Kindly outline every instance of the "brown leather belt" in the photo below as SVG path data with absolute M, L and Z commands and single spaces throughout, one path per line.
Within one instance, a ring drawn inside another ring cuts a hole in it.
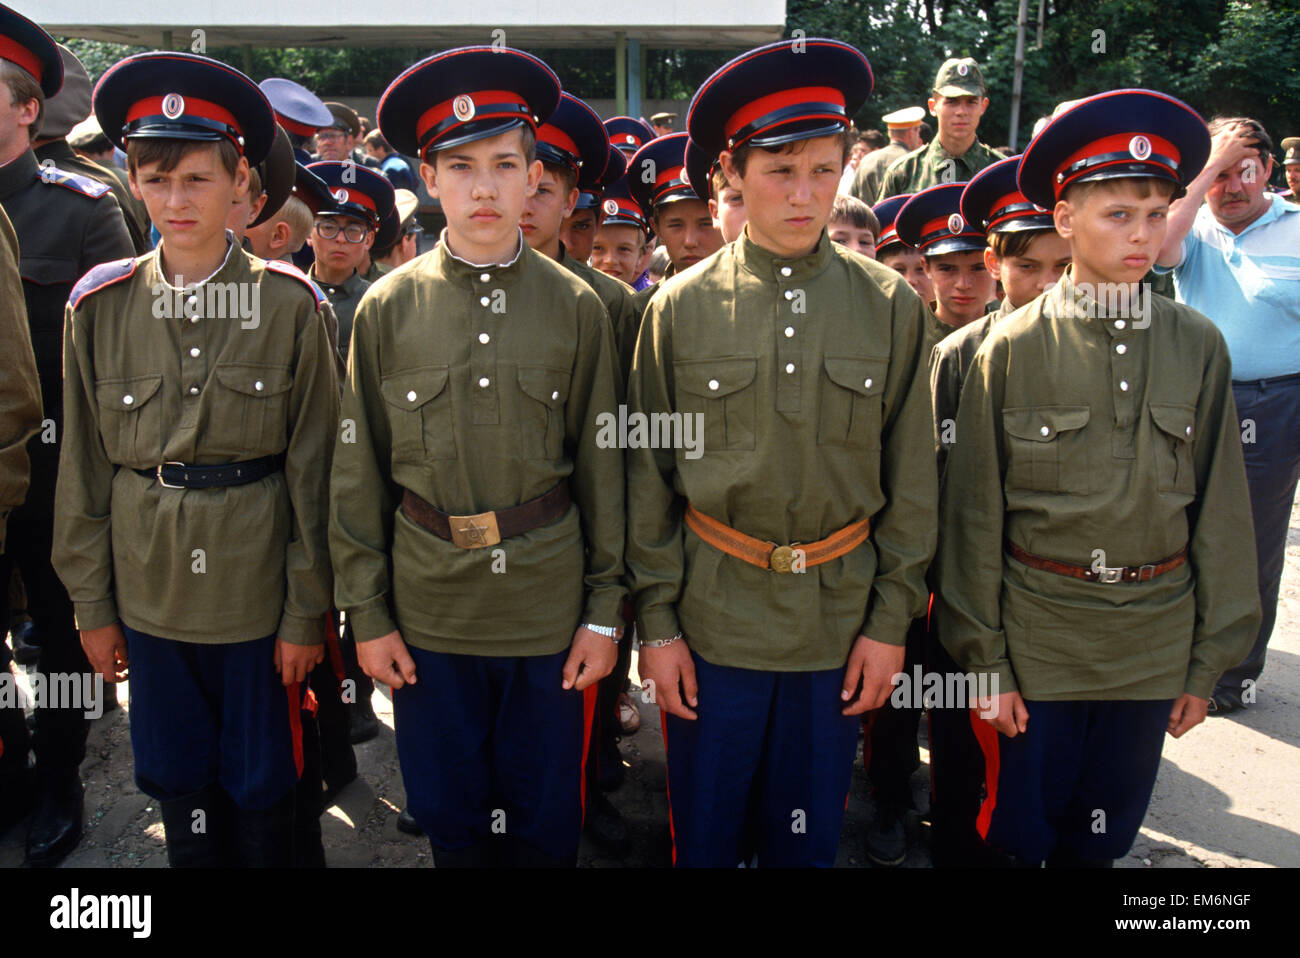
M 1138 582 L 1155 578 L 1184 564 L 1188 558 L 1186 546 L 1176 554 L 1157 562 L 1134 567 L 1102 567 L 1096 568 L 1072 565 L 1032 554 L 1008 541 L 1005 545 L 1008 554 L 1017 561 L 1027 566 L 1060 575 L 1109 584 L 1121 582 Z
M 565 514 L 571 502 L 567 478 L 541 496 L 510 508 L 471 515 L 451 515 L 440 510 L 409 489 L 404 489 L 401 509 L 409 519 L 428 531 L 465 549 L 483 548 L 498 544 L 501 540 L 515 536 L 552 522 Z
M 846 554 L 868 539 L 870 532 L 870 517 L 849 525 L 827 537 L 814 543 L 783 545 L 750 537 L 697 510 L 688 504 L 684 517 L 687 525 L 700 539 L 717 549 L 757 567 L 780 573 L 791 573 L 797 556 L 802 553 L 802 566 L 809 567 L 825 563 Z

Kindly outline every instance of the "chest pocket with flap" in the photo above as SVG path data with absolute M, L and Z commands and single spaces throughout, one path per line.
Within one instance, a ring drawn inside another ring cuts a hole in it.
M 215 376 L 223 391 L 219 405 L 212 410 L 212 419 L 208 434 L 215 450 L 247 459 L 279 453 L 285 449 L 287 442 L 288 395 L 292 385 L 291 371 L 285 366 L 247 363 L 221 363 L 214 368 Z
M 823 361 L 824 375 L 821 385 L 818 438 L 819 445 L 839 445 L 860 448 L 879 448 L 882 423 L 882 404 L 888 360 L 884 359 L 826 356 Z
M 1158 492 L 1194 496 L 1196 491 L 1196 480 L 1191 447 L 1194 430 L 1195 411 L 1193 407 L 1181 404 L 1152 403 L 1148 406 L 1155 428 L 1152 434 Z
M 674 363 L 677 409 L 684 415 L 702 415 L 704 419 L 704 451 L 735 450 L 754 450 L 757 407 L 757 388 L 754 383 L 756 372 L 756 358 L 741 358 L 685 360 Z
M 381 381 L 381 394 L 387 404 L 392 446 L 391 459 L 393 463 L 417 463 L 429 459 L 450 459 L 456 457 L 456 445 L 452 412 L 452 399 L 448 388 L 449 366 L 427 366 L 391 374 Z
M 111 462 L 133 468 L 145 468 L 162 462 L 162 403 L 159 397 L 162 375 L 100 381 L 95 386 L 96 402 L 99 408 L 100 430 L 106 453 Z
M 520 391 L 520 435 L 521 447 L 526 458 L 556 460 L 562 456 L 566 428 L 564 415 L 571 379 L 570 371 L 554 367 L 520 365 L 517 372 Z
M 1005 482 L 1008 489 L 1071 494 L 1086 494 L 1091 490 L 1087 444 L 1084 430 L 1090 418 L 1090 406 L 1083 404 L 1007 408 L 1003 409 L 1003 427 L 1006 438 L 1008 464 Z

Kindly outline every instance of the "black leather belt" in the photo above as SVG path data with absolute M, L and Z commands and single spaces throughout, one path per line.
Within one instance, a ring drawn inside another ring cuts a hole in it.
M 147 478 L 156 478 L 161 485 L 168 488 L 191 488 L 195 489 L 243 485 L 257 481 L 283 469 L 285 458 L 283 453 L 246 461 L 218 465 L 202 466 L 173 462 L 164 463 L 151 469 L 134 469 L 136 473 Z

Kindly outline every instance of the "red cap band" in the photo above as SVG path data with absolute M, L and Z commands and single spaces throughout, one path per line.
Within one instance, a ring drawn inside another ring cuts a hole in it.
M 845 105 L 843 93 L 839 89 L 824 87 L 802 87 L 777 92 L 754 100 L 733 114 L 726 123 L 724 129 L 728 141 L 732 140 L 738 131 L 770 113 L 803 103 L 831 103 L 841 107 L 841 112 L 833 118 L 845 121 L 843 109 Z M 763 131 L 755 130 L 751 136 Z
M 182 123 L 185 116 L 194 116 L 227 125 L 235 129 L 240 136 L 243 132 L 236 120 L 235 116 L 219 105 L 205 100 L 186 96 L 184 100 L 184 111 L 173 119 Z M 125 118 L 126 123 L 150 116 L 165 115 L 163 109 L 164 96 L 156 96 L 137 101 L 129 110 Z
M 42 79 L 43 67 L 41 60 L 29 49 L 8 36 L 0 36 L 0 58 L 12 62 L 34 76 L 38 82 Z

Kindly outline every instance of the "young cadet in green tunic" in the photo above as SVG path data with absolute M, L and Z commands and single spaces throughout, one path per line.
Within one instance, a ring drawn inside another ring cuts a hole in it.
M 300 684 L 322 655 L 322 619 L 329 606 L 330 572 L 326 538 L 328 462 L 337 421 L 337 383 L 318 292 L 297 269 L 249 256 L 224 227 L 229 210 L 249 187 L 249 164 L 265 157 L 276 129 L 270 106 L 249 78 L 218 61 L 183 53 L 150 53 L 129 57 L 108 70 L 96 87 L 95 108 L 106 134 L 126 150 L 133 191 L 142 196 L 163 239 L 150 254 L 97 267 L 79 282 L 67 304 L 64 343 L 66 433 L 57 491 L 55 564 L 73 599 L 83 644 L 95 668 L 110 682 L 125 678 L 129 660 L 135 777 L 142 790 L 160 800 L 170 862 L 179 865 L 288 865 L 292 855 L 293 791 L 301 771 Z M 207 831 L 193 828 L 200 811 Z
M 978 64 L 971 58 L 954 58 L 944 62 L 937 74 L 928 108 L 937 121 L 938 131 L 930 143 L 915 150 L 893 163 L 886 171 L 876 198 L 877 202 L 901 193 L 915 193 L 935 185 L 968 181 L 983 168 L 1004 157 L 977 139 L 979 121 L 989 104 L 985 82 Z
M 1169 200 L 1197 174 L 1209 154 L 1210 138 L 1202 119 L 1181 101 L 1146 90 L 1120 90 L 1080 101 L 1057 115 L 1030 144 L 1019 165 L 1018 186 L 1028 201 L 1053 210 L 1056 230 L 1071 243 L 1072 266 L 1056 286 L 994 326 L 976 356 L 962 392 L 944 483 L 937 602 L 940 638 L 959 666 L 998 684 L 981 692 L 980 716 L 999 732 L 988 760 L 998 770 L 978 818 L 987 843 L 1024 864 L 1107 866 L 1130 849 L 1146 812 L 1166 731 L 1176 738 L 1204 720 L 1216 677 L 1251 648 L 1260 618 L 1247 489 L 1226 344 L 1213 323 L 1192 309 L 1148 293 L 1140 284 L 1164 241 Z
M 901 666 L 907 625 L 925 609 L 925 573 L 935 542 L 937 483 L 927 439 L 931 428 L 921 301 L 897 273 L 832 243 L 825 231 L 848 150 L 848 119 L 871 90 L 871 70 L 860 52 L 836 40 L 774 42 L 721 67 L 696 93 L 687 119 L 690 138 L 719 157 L 728 181 L 743 192 L 748 220 L 742 238 L 661 285 L 643 320 L 629 384 L 630 415 L 668 416 L 703 426 L 703 448 L 630 448 L 628 565 L 637 604 L 641 675 L 664 714 L 675 860 L 678 865 L 735 866 L 752 843 L 761 865 L 833 865 L 862 713 L 883 703 Z M 756 816 L 753 834 L 746 835 L 750 808 Z
M 582 768 L 597 682 L 616 662 L 624 534 L 622 452 L 598 447 L 599 415 L 618 411 L 618 371 L 608 317 L 599 297 L 584 281 L 524 243 L 518 224 L 527 194 L 536 188 L 543 167 L 533 158 L 535 125 L 552 113 L 560 97 L 558 80 L 543 62 L 521 52 L 484 46 L 450 50 L 414 64 L 389 86 L 378 107 L 379 128 L 400 152 L 422 157 L 421 175 L 449 221 L 436 250 L 391 271 L 366 293 L 356 315 L 342 411 L 356 435 L 340 435 L 333 464 L 331 535 L 338 605 L 349 617 L 366 673 L 393 686 L 396 736 L 409 811 L 430 840 L 436 866 L 575 864 L 582 819 Z

